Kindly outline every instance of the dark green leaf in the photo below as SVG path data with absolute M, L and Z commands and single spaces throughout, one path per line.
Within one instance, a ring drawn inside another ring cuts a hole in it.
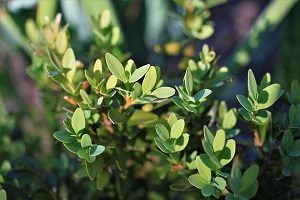
M 156 144 L 162 152 L 167 153 L 171 153 L 170 150 L 167 149 L 163 143 L 165 142 L 159 137 L 155 137 L 154 140 Z
M 207 142 L 212 146 L 213 144 L 214 137 L 210 130 L 209 130 L 207 126 L 204 126 L 204 130 L 203 128 L 204 133 L 204 137 Z
M 254 164 L 246 170 L 241 179 L 239 189 L 240 192 L 244 192 L 252 186 L 255 182 L 259 172 L 259 168 L 258 165 Z
M 205 185 L 202 190 L 203 191 L 201 191 L 203 196 L 206 197 L 208 197 L 214 194 L 214 187 L 211 185 Z
M 245 96 L 241 95 L 236 95 L 236 97 L 239 102 L 247 111 L 252 112 L 253 110 L 253 108 L 250 102 Z
M 66 143 L 70 143 L 74 141 L 74 138 L 70 135 L 71 134 L 65 131 L 58 131 L 53 134 L 54 138 L 55 138 L 61 142 Z
M 208 89 L 204 89 L 200 91 L 195 94 L 194 97 L 195 101 L 199 101 L 205 98 L 211 94 L 212 92 L 212 91 Z
M 129 126 L 142 125 L 153 123 L 158 120 L 158 116 L 155 114 L 149 112 L 145 112 L 141 110 L 135 110 L 135 111 L 131 116 L 128 121 L 128 124 Z

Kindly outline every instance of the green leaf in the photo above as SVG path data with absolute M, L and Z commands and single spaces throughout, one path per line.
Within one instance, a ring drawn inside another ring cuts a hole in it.
M 91 180 L 94 180 L 97 176 L 97 174 L 101 172 L 103 168 L 104 163 L 102 158 L 98 158 L 94 160 L 96 161 L 92 163 L 86 162 L 85 161 L 85 166 L 87 174 Z
M 297 106 L 292 105 L 290 106 L 289 113 L 289 126 L 294 127 L 300 127 L 300 104 L 295 105 Z
M 258 182 L 256 179 L 253 184 L 244 191 L 241 196 L 245 198 L 246 199 L 250 199 L 254 197 L 255 197 L 256 194 L 258 189 Z
M 79 134 L 81 130 L 82 131 L 85 127 L 85 117 L 82 109 L 81 108 L 77 108 L 74 113 L 72 117 L 71 123 L 74 130 L 76 134 Z
M 202 145 L 205 152 L 207 154 L 212 157 L 214 157 L 215 156 L 213 148 L 211 144 L 209 144 L 209 142 L 205 140 L 202 140 Z
M 147 65 L 145 65 L 135 70 L 131 76 L 129 80 L 130 83 L 133 83 L 137 81 L 145 75 L 148 70 L 150 66 L 148 63 Z
M 208 182 L 212 181 L 211 180 L 211 171 L 202 161 L 198 155 L 196 158 L 196 166 L 198 171 L 202 178 Z
M 157 74 L 156 70 L 154 66 L 151 66 L 147 72 L 142 83 L 142 88 L 143 94 L 147 94 L 151 92 L 151 91 L 154 87 L 156 85 L 157 79 Z
M 230 193 L 229 192 L 226 196 L 225 200 L 239 200 L 239 199 L 235 197 L 235 196 Z
M 218 114 L 221 120 L 223 120 L 225 115 L 228 113 L 228 109 L 225 101 L 221 101 L 219 106 L 218 109 Z
M 294 141 L 292 148 L 289 150 L 287 154 L 292 157 L 296 157 L 300 156 L 300 140 L 295 140 L 297 141 Z
M 163 141 L 164 141 L 168 140 L 170 136 L 169 137 L 169 132 L 167 128 L 162 124 L 156 124 L 155 128 L 156 130 L 156 132 Z
M 209 182 L 202 178 L 202 176 L 198 173 L 196 174 L 192 174 L 194 175 L 189 176 L 188 180 L 190 183 L 190 184 L 199 189 L 202 189 L 205 185 L 209 184 Z
M 114 124 L 123 123 L 127 121 L 127 117 L 122 114 L 121 112 L 114 108 L 110 108 L 112 109 L 109 109 L 108 113 L 108 117 L 112 122 Z
M 184 87 L 186 91 L 189 95 L 191 95 L 193 88 L 193 79 L 191 71 L 189 67 L 186 70 L 184 77 Z
M 225 129 L 231 129 L 236 125 L 237 119 L 236 115 L 234 111 L 234 109 L 231 109 L 230 111 L 225 114 L 222 122 L 222 128 Z
M 7 195 L 5 190 L 3 189 L 1 189 L 0 192 L 0 199 L 3 200 L 7 200 Z
M 71 69 L 65 74 L 67 75 L 67 79 L 71 82 L 73 81 L 73 78 L 75 74 L 76 68 L 76 60 L 73 50 L 70 48 L 68 48 L 65 53 L 62 60 L 62 64 L 64 68 Z
M 89 153 L 88 149 L 79 149 L 77 152 L 78 157 L 87 161 L 90 163 L 92 163 L 95 158 L 95 157 L 92 158 L 89 154 Z
M 70 135 L 71 134 L 65 131 L 58 131 L 53 134 L 54 138 L 60 141 L 61 142 L 65 143 L 69 143 L 74 142 L 74 138 Z
M 135 110 L 135 111 L 131 116 L 128 121 L 128 125 L 131 126 L 140 125 L 144 125 L 148 124 L 153 123 L 158 120 L 158 116 L 155 114 L 149 112 L 145 112 L 141 110 Z
M 266 73 L 262 79 L 259 87 L 259 91 L 263 90 L 264 88 L 270 85 L 271 81 L 271 77 L 270 73 Z
M 168 98 L 174 95 L 175 93 L 175 89 L 174 89 L 170 87 L 161 87 L 156 89 L 150 94 L 157 97 L 158 98 Z
M 239 191 L 242 192 L 243 192 L 252 186 L 253 183 L 255 182 L 259 172 L 259 168 L 258 165 L 255 164 L 253 165 L 246 170 L 241 179 L 240 184 Z
M 273 105 L 282 94 L 281 86 L 278 84 L 273 84 L 265 88 L 259 93 L 258 100 L 258 105 L 259 109 L 265 109 Z
M 108 90 L 113 89 L 115 88 L 117 84 L 117 80 L 118 80 L 116 76 L 112 75 L 108 78 L 106 85 L 106 89 Z
M 84 134 L 81 139 L 81 146 L 82 148 L 89 147 L 92 145 L 92 141 L 90 136 L 88 134 Z
M 231 171 L 231 175 L 229 183 L 231 189 L 234 193 L 238 193 L 238 190 L 240 185 L 240 181 L 242 176 L 241 172 L 239 168 L 236 164 L 234 164 Z
M 224 130 L 220 129 L 221 130 L 218 130 L 214 138 L 213 142 L 213 146 L 214 152 L 216 152 L 220 151 L 224 148 L 225 142 L 226 137 L 225 134 Z
M 222 191 L 226 186 L 226 181 L 221 177 L 217 177 L 213 179 L 215 180 L 213 181 L 217 184 L 215 186 Z
M 101 29 L 105 29 L 106 28 L 110 25 L 111 19 L 111 12 L 107 9 L 105 9 L 101 14 L 101 16 L 99 24 L 101 28 Z
M 133 99 L 135 99 L 139 97 L 142 93 L 142 87 L 140 83 L 136 82 L 133 86 L 133 90 L 130 95 Z
M 161 151 L 165 153 L 171 153 L 171 151 L 167 149 L 163 143 L 165 142 L 159 137 L 155 137 L 154 140 L 156 144 Z
M 65 31 L 60 31 L 57 36 L 56 39 L 55 43 L 57 51 L 60 53 L 58 54 L 63 54 L 66 50 L 68 46 L 68 39 Z
M 210 130 L 209 130 L 207 126 L 204 126 L 204 130 L 203 128 L 204 132 L 204 137 L 207 142 L 212 146 L 213 144 L 214 137 Z
M 203 196 L 206 197 L 208 197 L 214 194 L 214 187 L 211 185 L 205 185 L 201 191 Z
M 109 69 L 111 73 L 121 81 L 125 83 L 127 82 L 125 74 L 125 71 L 123 66 L 120 62 L 116 57 L 109 53 L 106 53 L 105 56 L 106 62 Z
M 205 154 L 201 154 L 200 157 L 200 158 L 204 164 L 212 170 L 217 170 L 221 168 L 222 166 L 220 162 L 213 157 L 208 156 L 210 155 Z
M 254 122 L 258 125 L 266 125 L 270 119 L 271 117 L 271 112 L 270 112 L 267 110 L 259 110 L 256 114 L 254 118 L 253 119 Z
M 247 111 L 252 112 L 253 110 L 253 108 L 249 100 L 245 96 L 241 95 L 236 95 L 236 97 L 239 102 Z
M 100 145 L 92 145 L 91 149 L 90 150 L 90 156 L 95 156 L 99 155 L 104 152 L 105 148 L 104 146 Z
M 85 91 L 86 90 L 80 89 L 80 95 L 84 102 L 85 103 L 89 105 L 90 107 L 92 104 L 92 102 L 88 95 Z
M 235 140 L 231 139 L 229 139 L 226 144 L 224 148 L 220 153 L 218 157 L 219 157 L 220 161 L 220 162 L 223 166 L 229 163 L 233 158 L 235 154 L 236 149 L 236 145 Z
M 178 120 L 175 113 L 174 113 L 170 114 L 170 115 L 168 119 L 168 123 L 170 127 L 172 127 L 174 123 Z
M 73 153 L 77 153 L 77 151 L 81 149 L 81 148 L 80 144 L 76 141 L 77 142 L 69 143 L 64 143 L 64 145 L 69 151 Z
M 174 139 L 168 139 L 167 141 L 163 141 L 163 144 L 166 148 L 167 149 L 172 153 L 176 151 L 175 150 L 173 143 L 174 145 Z
M 174 148 L 176 152 L 182 151 L 187 146 L 189 139 L 189 134 L 185 133 L 183 133 L 176 141 L 175 146 Z
M 246 121 L 251 121 L 252 118 L 249 112 L 250 111 L 248 111 L 244 108 L 239 108 L 238 110 L 239 112 L 243 117 Z
M 97 189 L 102 190 L 109 182 L 110 178 L 110 174 L 107 172 L 106 171 L 101 171 L 103 172 L 99 172 L 97 175 L 96 181 L 96 185 Z
M 257 89 L 257 85 L 255 77 L 251 69 L 249 69 L 248 72 L 248 86 L 249 96 L 253 98 L 252 99 L 256 100 L 257 98 L 257 93 L 258 95 Z
M 209 89 L 204 89 L 200 91 L 195 94 L 194 97 L 195 101 L 199 101 L 205 98 L 211 94 L 213 92 Z
M 181 120 L 178 120 L 174 123 L 172 127 L 171 126 L 170 138 L 176 138 L 176 139 L 180 137 L 183 132 L 185 124 L 184 120 L 183 119 L 179 119 Z
M 97 59 L 95 62 L 94 66 L 93 67 L 93 72 L 95 73 L 97 71 L 101 72 L 99 73 L 102 74 L 102 63 L 100 59 Z

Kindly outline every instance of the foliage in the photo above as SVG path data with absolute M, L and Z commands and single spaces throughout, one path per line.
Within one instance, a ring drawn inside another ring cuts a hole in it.
M 258 85 L 253 71 L 249 68 L 247 81 L 248 95 L 235 95 L 242 108 L 228 108 L 227 103 L 218 97 L 218 90 L 226 88 L 225 79 L 229 74 L 229 68 L 220 65 L 215 51 L 205 44 L 197 56 L 193 55 L 184 56 L 185 70 L 182 83 L 172 83 L 161 74 L 161 67 L 147 63 L 138 67 L 135 61 L 129 59 L 122 45 L 121 28 L 113 22 L 110 10 L 105 10 L 92 20 L 93 44 L 89 46 L 89 57 L 84 59 L 76 52 L 68 25 L 62 26 L 62 14 L 57 14 L 54 20 L 47 17 L 42 22 L 40 15 L 37 20 L 27 20 L 25 27 L 27 37 L 31 44 L 32 52 L 32 64 L 26 71 L 38 84 L 40 88 L 46 95 L 53 96 L 53 104 L 48 105 L 47 110 L 56 121 L 53 136 L 56 140 L 54 152 L 44 159 L 35 153 L 40 151 L 39 142 L 29 137 L 13 140 L 12 135 L 16 120 L 0 107 L 1 152 L 0 185 L 0 199 L 12 198 L 60 198 L 89 199 L 93 198 L 116 199 L 165 199 L 224 198 L 228 200 L 243 200 L 264 196 L 263 187 L 266 173 L 278 178 L 277 185 L 294 184 L 292 177 L 299 173 L 300 142 L 299 138 L 300 116 L 300 86 L 297 80 L 292 82 L 290 91 L 285 94 L 279 83 L 271 84 L 271 75 L 267 72 Z M 179 0 L 175 1 L 183 10 L 181 17 L 184 30 L 190 39 L 207 39 L 213 32 L 212 24 L 209 20 L 209 8 L 223 2 L 218 0 L 192 0 L 184 1 Z M 252 161 L 247 159 L 247 151 L 255 151 Z M 294 194 L 298 191 L 290 186 L 288 193 Z M 48 180 L 48 176 L 53 176 L 55 181 Z M 64 118 L 61 126 L 61 114 Z M 78 193 L 77 188 L 84 189 Z M 31 178 L 23 178 L 24 174 Z M 21 157 L 27 157 L 19 162 Z M 31 151 L 26 148 L 32 146 Z M 17 194 L 13 191 L 22 191 Z

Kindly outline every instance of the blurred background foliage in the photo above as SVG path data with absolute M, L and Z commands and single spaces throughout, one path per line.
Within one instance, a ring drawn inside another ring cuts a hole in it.
M 133 58 L 138 66 L 150 62 L 161 67 L 162 73 L 168 76 L 170 82 L 177 83 L 178 74 L 182 75 L 188 58 L 195 57 L 205 43 L 213 46 L 215 51 L 222 56 L 219 61 L 221 65 L 225 65 L 232 71 L 226 79 L 227 88 L 217 93 L 221 98 L 227 100 L 230 107 L 235 105 L 234 94 L 241 92 L 242 88 L 246 81 L 245 76 L 241 76 L 250 67 L 255 71 L 259 79 L 267 72 L 272 72 L 276 80 L 286 89 L 292 80 L 300 77 L 300 28 L 299 24 L 300 14 L 300 3 L 296 0 L 224 0 L 216 0 L 213 5 L 208 6 L 210 12 L 202 12 L 201 23 L 197 19 L 189 20 L 188 12 L 190 8 L 181 0 L 62 0 L 1 0 L 0 5 L 0 160 L 0 183 L 2 183 L 4 172 L 9 181 L 2 185 L 6 190 L 15 195 L 14 199 L 24 199 L 29 195 L 35 194 L 35 199 L 42 199 L 45 190 L 55 198 L 56 186 L 61 191 L 60 198 L 64 199 L 68 196 L 73 199 L 92 198 L 96 192 L 96 188 L 91 186 L 88 181 L 79 180 L 80 172 L 75 173 L 78 168 L 75 160 L 68 158 L 62 149 L 53 139 L 51 133 L 58 129 L 57 119 L 61 118 L 61 110 L 56 110 L 56 94 L 48 95 L 49 91 L 41 86 L 48 83 L 43 81 L 42 74 L 34 74 L 32 70 L 38 61 L 31 61 L 31 50 L 26 32 L 26 24 L 29 19 L 35 19 L 38 27 L 43 25 L 45 16 L 53 20 L 59 11 L 62 15 L 62 22 L 69 25 L 68 29 L 72 36 L 70 42 L 72 47 L 81 61 L 85 63 L 89 63 L 110 49 L 100 49 L 92 18 L 97 18 L 99 14 L 106 9 L 110 9 L 113 24 L 120 26 L 120 43 L 119 48 L 128 53 L 122 54 L 123 59 Z M 160 199 L 159 193 L 151 192 L 147 198 L 151 199 Z M 27 190 L 20 192 L 14 192 L 20 185 Z M 40 77 L 38 82 L 32 81 L 36 76 Z M 115 54 L 121 54 L 119 50 L 114 48 Z M 36 180 L 33 185 L 32 177 Z M 71 192 L 76 190 L 76 195 Z

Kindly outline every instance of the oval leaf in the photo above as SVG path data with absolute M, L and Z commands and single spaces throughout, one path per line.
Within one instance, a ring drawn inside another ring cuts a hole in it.
M 253 110 L 253 108 L 249 100 L 245 96 L 241 95 L 236 95 L 236 97 L 239 102 L 247 111 L 252 112 Z
M 220 129 L 221 130 L 218 130 L 214 138 L 213 143 L 213 148 L 215 152 L 221 151 L 224 148 L 225 144 L 225 136 L 226 138 L 224 130 Z
M 111 73 L 121 81 L 125 83 L 127 82 L 125 74 L 125 71 L 123 66 L 120 62 L 116 57 L 109 53 L 106 53 L 105 56 L 106 62 L 109 69 Z
M 184 120 L 182 119 L 178 120 L 177 120 L 171 128 L 171 132 L 170 137 L 172 138 L 176 138 L 176 139 L 180 137 L 183 132 L 185 124 Z
M 259 168 L 258 165 L 255 164 L 253 165 L 246 170 L 241 179 L 240 184 L 239 191 L 242 192 L 246 190 L 251 187 L 253 183 L 255 183 L 257 177 L 259 172 Z
M 167 98 L 173 96 L 175 93 L 175 89 L 174 89 L 170 87 L 161 87 L 156 89 L 150 94 L 159 98 Z
M 74 141 L 73 137 L 70 135 L 71 134 L 65 131 L 58 131 L 53 134 L 54 138 L 60 141 L 61 142 L 66 143 L 70 143 Z
M 71 123 L 74 130 L 77 134 L 85 128 L 85 119 L 83 111 L 81 108 L 77 108 L 74 113 L 72 117 Z
M 137 81 L 145 75 L 145 74 L 148 70 L 150 66 L 148 63 L 147 65 L 145 65 L 141 67 L 134 71 L 129 80 L 130 83 L 133 83 Z
M 202 161 L 198 155 L 196 158 L 196 166 L 199 173 L 202 177 L 202 178 L 208 182 L 212 181 L 211 180 L 211 171 Z
M 255 77 L 251 69 L 249 69 L 248 72 L 248 86 L 249 96 L 253 98 L 252 99 L 256 100 L 257 98 L 257 85 Z
M 161 139 L 165 141 L 169 139 L 169 132 L 167 128 L 162 124 L 156 124 L 155 128 L 157 133 Z
M 96 156 L 104 152 L 105 148 L 104 146 L 100 145 L 93 145 L 90 150 L 90 156 Z
M 88 134 L 84 134 L 81 139 L 81 147 L 83 148 L 91 146 L 92 142 L 91 138 Z
M 191 71 L 189 67 L 186 70 L 184 77 L 184 87 L 186 91 L 189 95 L 191 95 L 193 88 L 193 80 Z
M 190 184 L 199 189 L 201 189 L 206 185 L 210 183 L 204 179 L 203 179 L 201 175 L 197 173 L 198 174 L 194 174 L 190 176 L 189 176 L 188 180 L 190 183 Z
M 194 97 L 195 101 L 198 101 L 203 99 L 210 95 L 212 92 L 210 89 L 204 89 L 200 91 L 195 94 Z
M 154 66 L 151 66 L 146 74 L 142 83 L 142 90 L 144 94 L 146 94 L 150 93 L 154 86 L 155 86 L 157 79 L 157 75 L 156 70 Z

